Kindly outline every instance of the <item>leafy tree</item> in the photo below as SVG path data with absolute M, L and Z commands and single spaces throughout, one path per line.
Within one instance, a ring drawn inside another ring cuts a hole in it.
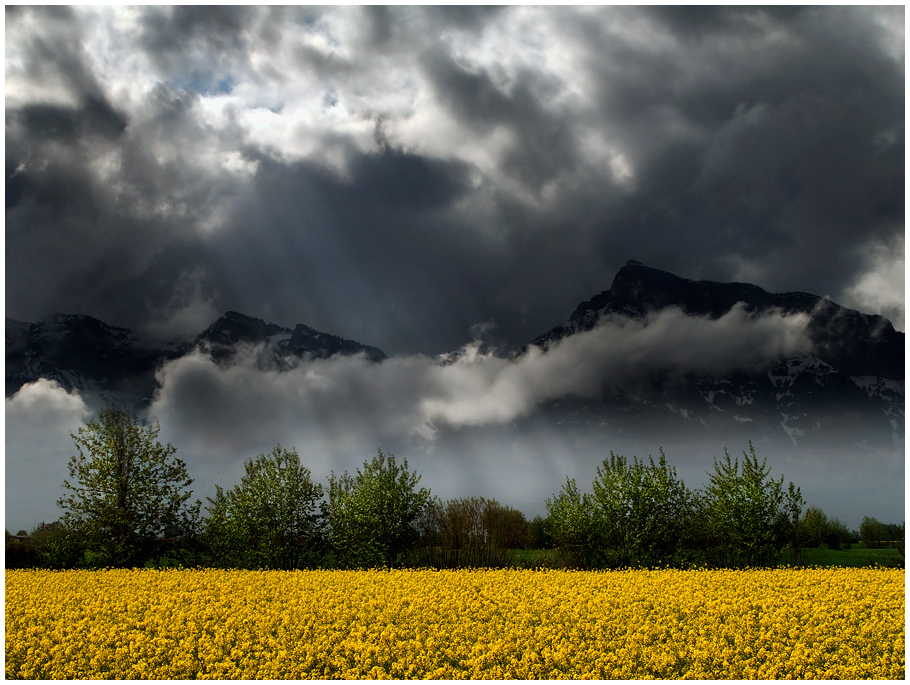
M 861 540 L 864 546 L 868 548 L 876 548 L 891 547 L 902 548 L 904 540 L 904 526 L 901 524 L 886 524 L 873 517 L 863 517 L 859 532 Z
M 799 536 L 804 547 L 815 548 L 822 544 L 826 545 L 829 549 L 838 550 L 844 545 L 848 545 L 852 538 L 852 533 L 844 523 L 838 519 L 833 517 L 829 518 L 820 507 L 812 505 L 808 507 L 799 522 Z
M 593 496 L 579 490 L 575 480 L 567 477 L 566 482 L 559 493 L 546 500 L 547 513 L 547 532 L 566 562 L 573 567 L 594 568 L 601 562 L 603 542 L 599 522 L 595 515 L 595 506 Z
M 425 488 L 416 489 L 421 477 L 410 471 L 406 459 L 399 466 L 393 454 L 385 454 L 379 449 L 377 456 L 367 463 L 352 476 L 346 471 L 339 477 L 332 472 L 329 478 L 328 499 L 323 510 L 328 526 L 332 547 L 340 564 L 360 567 L 393 566 L 398 563 L 403 553 L 412 548 L 418 537 L 417 522 L 430 502 L 431 492 Z
M 488 532 L 485 520 L 486 500 L 477 497 L 448 500 L 443 506 L 442 513 L 442 526 L 441 530 L 443 545 L 449 549 L 457 551 L 483 546 L 487 542 Z
M 829 530 L 829 521 L 827 516 L 821 508 L 813 505 L 807 508 L 801 520 L 801 536 L 806 547 L 813 548 L 817 547 L 826 540 Z
M 443 535 L 445 510 L 445 505 L 438 497 L 433 496 L 428 501 L 426 506 L 415 521 L 414 526 L 417 532 L 417 545 L 425 549 L 442 547 L 444 543 Z
M 71 482 L 64 479 L 63 486 L 72 492 L 57 501 L 64 512 L 62 523 L 86 544 L 89 563 L 93 565 L 128 566 L 142 564 L 152 549 L 156 537 L 184 536 L 193 534 L 201 503 L 189 504 L 191 479 L 182 460 L 173 456 L 177 450 L 169 443 L 163 446 L 157 439 L 161 426 L 150 426 L 129 411 L 115 408 L 105 408 L 85 426 L 72 435 L 78 454 L 72 457 L 68 465 Z
M 312 483 L 310 470 L 301 465 L 297 452 L 277 445 L 269 454 L 262 454 L 245 462 L 245 474 L 238 485 L 226 492 L 216 485 L 216 498 L 210 498 L 204 536 L 210 550 L 218 563 L 238 568 L 268 568 L 291 569 L 317 565 L 321 559 L 323 532 L 319 503 L 323 495 L 322 485 Z
M 490 500 L 483 499 L 482 519 L 485 543 L 493 547 L 505 550 L 525 547 L 528 539 L 528 522 L 523 512 L 500 503 L 494 499 Z
M 800 560 L 804 543 L 801 516 L 805 502 L 801 494 L 801 490 L 791 482 L 788 486 L 788 490 L 784 497 L 783 510 L 780 515 L 782 529 L 789 547 L 791 564 L 796 565 Z
M 884 547 L 884 542 L 888 540 L 885 525 L 875 518 L 866 516 L 863 519 L 860 526 L 860 535 L 862 543 L 868 549 Z
M 547 531 L 548 524 L 546 518 L 536 514 L 528 524 L 529 546 L 534 549 L 547 549 L 552 547 L 552 540 Z
M 501 504 L 495 500 L 477 497 L 448 500 L 445 504 L 434 498 L 418 521 L 421 549 L 413 558 L 413 564 L 438 568 L 505 566 L 510 560 L 510 550 L 524 545 L 527 539 L 527 522 L 522 512 Z
M 34 529 L 30 536 L 30 544 L 36 552 L 40 560 L 42 567 L 59 569 L 79 567 L 84 557 L 84 550 L 76 534 L 59 520 L 49 524 L 43 522 Z
M 852 538 L 851 532 L 844 522 L 835 517 L 828 519 L 828 524 L 824 540 L 826 545 L 831 549 L 838 550 L 846 545 L 848 549 Z
M 611 451 L 609 458 L 604 460 L 601 466 L 597 468 L 597 476 L 593 483 L 593 497 L 595 516 L 598 520 L 604 546 L 614 554 L 613 565 L 626 566 L 630 565 L 641 535 L 643 524 L 643 517 L 648 514 L 644 510 L 643 483 L 643 467 L 636 457 L 631 465 L 627 462 L 626 458 Z
M 662 449 L 657 463 L 650 457 L 647 465 L 635 457 L 630 464 L 625 457 L 611 453 L 597 470 L 597 476 L 593 484 L 593 497 L 596 515 L 599 520 L 604 544 L 613 553 L 613 563 L 622 566 L 637 564 L 651 566 L 670 564 L 686 539 L 692 515 L 692 495 L 667 462 Z
M 723 461 L 714 460 L 715 471 L 704 491 L 706 523 L 710 545 L 708 553 L 713 563 L 724 566 L 766 566 L 776 561 L 784 545 L 785 533 L 782 529 L 782 522 L 786 520 L 784 506 L 783 476 L 778 480 L 769 477 L 770 470 L 763 459 L 760 463 L 750 441 L 748 453 L 744 452 L 744 461 L 732 460 L 725 448 Z

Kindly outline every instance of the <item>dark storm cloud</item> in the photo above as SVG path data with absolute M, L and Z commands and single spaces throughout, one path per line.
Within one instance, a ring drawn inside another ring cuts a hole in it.
M 91 96 L 85 98 L 82 106 L 77 108 L 49 105 L 32 105 L 24 107 L 13 115 L 19 116 L 27 135 L 39 141 L 56 140 L 66 143 L 75 139 L 98 135 L 111 138 L 119 136 L 126 128 L 127 121 L 106 103 Z
M 143 8 L 142 32 L 140 42 L 142 47 L 167 75 L 172 76 L 179 74 L 183 85 L 204 92 L 216 90 L 229 83 L 229 74 L 235 60 L 243 60 L 247 40 L 246 29 L 253 8 L 238 6 L 214 6 L 192 5 L 188 6 Z
M 474 325 L 492 323 L 491 337 L 515 347 L 566 318 L 576 303 L 607 287 L 616 271 L 629 257 L 693 278 L 749 280 L 769 290 L 804 290 L 896 311 L 896 303 L 869 295 L 877 273 L 894 274 L 894 249 L 903 250 L 903 62 L 892 53 L 903 34 L 885 30 L 903 17 L 903 8 L 481 8 L 356 8 L 148 7 L 131 13 L 136 32 L 118 32 L 109 16 L 82 9 L 26 9 L 8 14 L 7 190 L 7 300 L 10 315 L 29 320 L 57 310 L 86 312 L 118 324 L 166 330 L 169 311 L 188 333 L 190 311 L 203 318 L 234 308 L 287 325 L 302 322 L 378 345 L 390 352 L 438 352 L 465 344 Z
M 223 297 L 253 311 L 291 323 L 294 313 L 310 325 L 392 350 L 425 351 L 444 349 L 454 340 L 466 342 L 472 325 L 486 313 L 469 293 L 491 281 L 487 271 L 492 267 L 486 246 L 472 233 L 452 224 L 443 211 L 467 190 L 464 167 L 391 150 L 376 156 L 355 155 L 345 179 L 303 162 L 289 167 L 264 161 L 257 176 L 255 192 L 249 195 L 253 203 L 239 211 L 234 231 L 222 244 L 216 260 L 225 284 Z M 266 234 L 246 230 L 251 221 L 268 228 Z M 296 303 L 294 311 L 285 306 L 288 301 Z
M 518 73 L 507 94 L 500 89 L 487 72 L 474 73 L 460 66 L 446 50 L 434 48 L 420 56 L 419 61 L 433 85 L 438 100 L 453 112 L 457 118 L 478 134 L 487 135 L 496 127 L 507 127 L 515 132 L 515 140 L 503 160 L 503 170 L 537 192 L 548 181 L 561 172 L 572 172 L 576 155 L 570 130 L 556 112 L 547 112 L 541 104 L 558 91 L 558 85 L 530 71 Z
M 644 250 L 644 259 L 672 263 L 693 276 L 732 278 L 738 265 L 747 262 L 765 287 L 838 293 L 854 272 L 863 268 L 861 246 L 876 240 L 884 240 L 903 224 L 903 68 L 884 51 L 882 42 L 851 8 L 811 9 L 782 17 L 760 10 L 710 10 L 708 19 L 680 7 L 669 22 L 670 38 L 681 37 L 686 42 L 640 52 L 594 22 L 579 27 L 579 36 L 590 44 L 591 68 L 598 76 L 602 120 L 628 141 L 640 185 L 626 208 L 613 216 L 618 228 L 644 236 L 656 247 Z M 614 232 L 603 232 L 603 249 L 611 249 Z M 715 256 L 711 261 L 700 257 L 708 250 Z
M 141 123 L 136 121 L 116 136 L 90 136 L 85 129 L 113 119 L 86 115 L 85 109 L 43 106 L 8 112 L 7 121 L 7 214 L 7 263 L 8 315 L 35 318 L 54 311 L 85 312 L 113 322 L 141 327 L 150 307 L 161 306 L 173 297 L 172 289 L 181 272 L 205 263 L 193 227 L 205 218 L 211 196 L 231 191 L 229 180 L 201 176 L 178 158 L 203 137 L 186 113 L 193 108 L 192 96 L 159 86 L 149 94 Z M 161 136 L 166 142 L 158 149 L 171 147 L 174 159 L 158 158 L 149 150 Z M 96 160 L 106 155 L 114 160 L 108 168 L 100 168 Z M 107 126 L 107 134 L 120 126 Z
M 435 18 L 438 23 L 444 26 L 455 26 L 462 29 L 473 30 L 482 30 L 485 24 L 507 9 L 499 6 L 439 5 L 425 8 L 429 15 Z
M 232 193 L 230 180 L 215 174 L 200 174 L 192 163 L 193 151 L 210 143 L 213 134 L 197 122 L 198 95 L 159 83 L 142 96 L 142 108 L 129 116 L 113 105 L 91 72 L 81 24 L 69 11 L 51 20 L 40 19 L 44 35 L 25 40 L 21 51 L 26 73 L 40 82 L 55 71 L 67 88 L 59 92 L 74 104 L 37 102 L 7 107 L 6 126 L 7 218 L 7 315 L 34 321 L 54 311 L 81 312 L 141 329 L 165 307 L 182 299 L 175 287 L 186 281 L 185 273 L 204 274 L 205 256 L 199 252 L 194 229 L 210 208 L 209 198 Z M 192 322 L 192 332 L 198 332 L 199 322 Z
M 750 7 L 746 6 L 694 6 L 668 5 L 649 7 L 645 10 L 661 21 L 676 35 L 684 38 L 697 40 L 709 34 L 721 31 L 729 33 L 752 33 L 757 30 L 756 21 L 761 19 L 782 20 L 792 19 L 804 11 L 803 7 L 791 6 Z
M 101 88 L 86 61 L 86 55 L 82 46 L 82 32 L 80 24 L 70 8 L 63 7 L 49 7 L 45 8 L 32 8 L 34 12 L 33 20 L 42 24 L 43 35 L 30 36 L 23 47 L 30 53 L 25 66 L 26 77 L 39 81 L 60 77 L 61 84 L 72 92 L 101 99 Z
M 184 52 L 188 41 L 197 40 L 203 41 L 206 45 L 225 50 L 240 49 L 243 44 L 242 34 L 252 13 L 252 8 L 239 6 L 201 6 L 156 7 L 144 8 L 142 42 L 145 49 L 153 53 Z

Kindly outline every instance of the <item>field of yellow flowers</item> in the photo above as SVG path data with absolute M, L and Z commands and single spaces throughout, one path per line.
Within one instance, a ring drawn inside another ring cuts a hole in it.
M 904 679 L 904 570 L 838 569 L 708 570 L 646 570 L 603 572 L 504 570 L 245 571 L 201 570 L 6 571 L 6 678 L 98 678 L 223 678 L 444 678 L 773 678 Z

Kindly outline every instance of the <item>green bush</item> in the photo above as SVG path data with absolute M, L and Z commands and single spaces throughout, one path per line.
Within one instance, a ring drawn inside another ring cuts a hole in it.
M 379 449 L 377 456 L 367 463 L 352 476 L 346 470 L 340 477 L 331 472 L 329 479 L 328 500 L 322 507 L 330 538 L 331 556 L 326 560 L 333 565 L 367 568 L 384 566 L 392 567 L 406 561 L 405 556 L 414 547 L 419 535 L 417 523 L 431 499 L 430 490 L 417 487 L 421 477 L 409 470 L 407 459 L 399 466 L 393 454 L 385 454 Z

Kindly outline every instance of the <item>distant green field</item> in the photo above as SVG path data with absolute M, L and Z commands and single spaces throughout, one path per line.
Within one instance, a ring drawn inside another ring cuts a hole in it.
M 851 549 L 835 550 L 820 547 L 802 550 L 800 565 L 822 567 L 858 567 L 881 566 L 897 566 L 902 559 L 900 551 L 894 548 L 868 549 L 859 544 L 854 544 Z M 517 549 L 510 551 L 509 562 L 511 566 L 523 568 L 532 568 L 536 566 L 559 566 L 556 550 L 544 549 Z M 780 566 L 790 565 L 790 554 L 785 551 L 780 558 Z
M 859 544 L 854 544 L 851 549 L 837 550 L 832 550 L 824 548 L 815 548 L 803 550 L 801 564 L 808 566 L 831 567 L 835 566 L 846 567 L 861 567 L 878 565 L 885 566 L 894 566 L 901 558 L 899 550 L 894 548 L 868 549 Z M 781 556 L 781 564 L 789 564 L 789 552 Z

